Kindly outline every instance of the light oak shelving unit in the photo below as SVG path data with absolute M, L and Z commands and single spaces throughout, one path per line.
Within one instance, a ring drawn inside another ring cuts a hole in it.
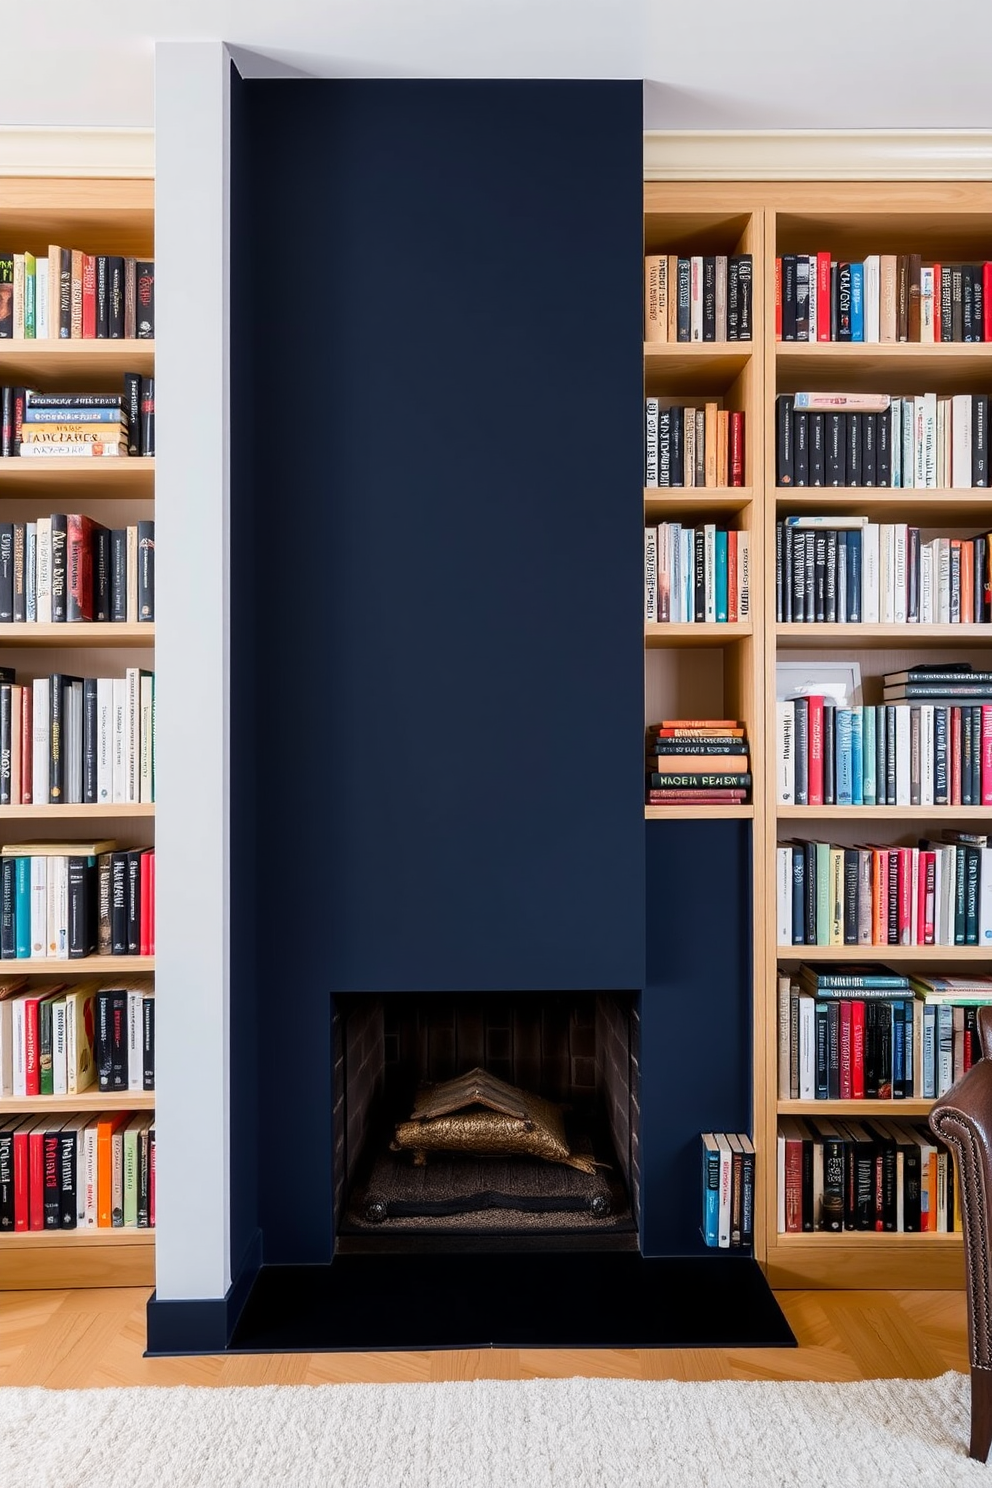
M 154 183 L 145 179 L 43 179 L 0 177 L 0 216 L 5 244 L 45 255 L 51 242 L 84 248 L 89 252 L 154 257 Z M 84 511 L 113 526 L 154 515 L 155 460 L 134 458 L 57 462 L 0 459 L 0 502 L 8 519 L 31 519 L 54 510 Z M 0 1289 L 154 1285 L 155 1230 L 99 1229 L 0 1235 Z M 0 341 L 0 383 L 62 390 L 119 391 L 125 370 L 153 374 L 155 347 L 152 341 Z M 47 669 L 81 671 L 102 666 L 153 665 L 154 624 L 0 625 L 0 659 L 31 676 Z M 155 837 L 153 805 L 64 806 L 0 807 L 0 843 L 31 837 L 86 836 L 95 828 L 135 845 L 151 845 Z M 103 1094 L 92 1089 L 73 1097 L 0 1098 L 0 1115 L 155 1109 L 154 1093 Z M 154 972 L 154 957 L 102 956 L 72 962 L 24 961 L 3 963 L 9 974 L 87 979 L 97 974 L 109 981 Z

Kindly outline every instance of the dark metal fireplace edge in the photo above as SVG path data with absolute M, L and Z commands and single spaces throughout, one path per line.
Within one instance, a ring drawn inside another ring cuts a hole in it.
M 146 1306 L 146 1357 L 188 1356 L 226 1352 L 242 1312 L 262 1267 L 262 1233 L 260 1229 L 254 1232 L 228 1290 L 223 1298 L 161 1300 L 154 1291 Z

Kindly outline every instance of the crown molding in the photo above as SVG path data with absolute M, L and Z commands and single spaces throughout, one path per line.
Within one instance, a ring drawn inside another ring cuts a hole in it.
M 647 180 L 692 182 L 723 180 L 840 180 L 919 181 L 992 180 L 992 130 L 890 130 L 646 131 L 644 135 L 644 175 Z
M 0 129 L 0 176 L 10 177 L 149 178 L 154 177 L 154 134 L 152 128 L 89 128 L 29 127 L 2 125 Z

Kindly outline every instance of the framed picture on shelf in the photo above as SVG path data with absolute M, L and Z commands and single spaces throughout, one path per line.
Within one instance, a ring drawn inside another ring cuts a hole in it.
M 798 696 L 820 696 L 834 700 L 839 707 L 849 708 L 861 706 L 863 702 L 861 668 L 858 661 L 815 661 L 777 661 L 776 666 L 776 700 L 780 701 Z

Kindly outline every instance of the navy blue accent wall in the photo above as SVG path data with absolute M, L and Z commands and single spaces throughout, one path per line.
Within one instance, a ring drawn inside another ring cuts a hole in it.
M 330 996 L 335 991 L 639 988 L 644 982 L 642 555 L 642 86 L 608 82 L 250 81 L 235 111 L 232 264 L 236 283 L 232 441 L 240 451 L 232 500 L 234 539 L 232 659 L 240 727 L 253 732 L 257 758 L 239 744 L 239 799 L 253 807 L 254 838 L 232 862 L 233 939 L 254 950 L 260 997 L 259 1121 L 260 1205 L 266 1260 L 323 1260 L 331 1254 Z
M 750 898 L 751 824 L 745 821 L 653 821 L 646 823 L 647 893 L 647 979 L 641 1006 L 641 1082 L 642 1248 L 645 1255 L 688 1254 L 705 1249 L 700 1234 L 701 1202 L 701 1131 L 751 1131 L 751 983 Z

